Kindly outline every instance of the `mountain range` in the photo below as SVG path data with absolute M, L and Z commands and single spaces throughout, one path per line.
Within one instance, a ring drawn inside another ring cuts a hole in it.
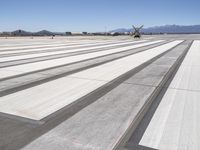
M 21 30 L 15 30 L 17 31 L 9 32 L 4 32 L 0 34 L 5 35 L 20 36 L 47 36 L 60 35 L 64 35 L 67 33 L 57 32 L 52 32 L 45 30 L 44 30 L 37 32 L 32 32 Z
M 183 34 L 187 34 L 191 33 L 195 34 L 200 33 L 200 25 L 192 25 L 188 26 L 178 25 L 165 25 L 163 26 L 158 26 L 146 28 L 141 29 L 141 32 L 145 34 L 157 34 L 162 33 L 177 34 L 175 33 Z M 133 32 L 133 29 L 132 28 L 128 29 L 124 28 L 118 28 L 120 29 L 116 29 L 109 32 L 116 32 L 120 33 L 129 32 Z
M 200 25 L 192 25 L 188 26 L 178 25 L 166 25 L 162 26 L 157 26 L 146 28 L 142 28 L 141 31 L 144 34 L 166 34 L 164 33 L 171 34 L 200 34 Z M 17 31 L 9 32 L 4 32 L 0 33 L 0 35 L 5 36 L 45 36 L 62 35 L 72 35 L 72 33 L 70 32 L 53 32 L 45 30 L 44 30 L 37 32 L 30 32 L 22 30 L 15 30 Z M 133 32 L 133 28 L 125 29 L 127 28 L 118 28 L 120 29 L 116 29 L 108 32 L 113 33 L 122 33 L 122 34 L 126 32 L 128 33 Z M 78 33 L 86 35 L 87 33 L 88 32 Z M 103 35 L 106 33 L 102 33 L 99 35 Z M 94 36 L 97 33 L 93 33 Z M 75 34 L 77 34 L 76 32 Z

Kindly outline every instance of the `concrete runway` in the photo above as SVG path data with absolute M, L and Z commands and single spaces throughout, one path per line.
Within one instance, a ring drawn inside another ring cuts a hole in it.
M 199 100 L 200 96 L 199 89 L 200 91 L 199 76 L 200 72 L 199 67 L 200 63 L 199 59 L 200 41 L 195 41 L 192 45 L 187 55 L 175 76 L 168 88 L 159 106 L 156 111 L 154 116 L 143 137 L 139 144 L 158 149 L 162 149 L 166 150 L 171 149 L 186 149 L 195 150 L 200 148 L 200 144 L 198 138 L 199 140 L 200 135 L 196 129 L 199 127 L 199 119 L 200 113 L 198 110 L 200 104 Z
M 14 150 L 18 149 L 35 150 L 42 150 L 46 149 L 53 150 L 107 150 L 116 149 L 120 150 L 155 149 L 167 150 L 186 149 L 199 150 L 198 134 L 199 122 L 198 99 L 199 83 L 199 60 L 200 36 L 196 35 L 164 35 L 160 36 L 145 36 L 140 40 L 135 40 L 129 37 L 124 36 L 114 37 L 57 37 L 53 40 L 48 37 L 29 39 L 24 37 L 18 38 L 0 39 L 0 150 Z

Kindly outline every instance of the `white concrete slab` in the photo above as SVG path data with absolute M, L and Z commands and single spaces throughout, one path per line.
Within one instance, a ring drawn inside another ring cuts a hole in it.
M 45 47 L 52 46 L 59 46 L 71 44 L 91 44 L 104 43 L 105 41 L 84 41 L 78 40 L 79 41 L 75 41 L 59 42 L 61 41 L 53 42 L 52 41 L 50 42 L 48 41 L 44 43 L 34 43 L 30 42 L 30 44 L 26 44 L 28 43 L 26 42 L 25 41 L 23 45 L 19 44 L 12 44 L 0 46 L 0 53 L 2 49 L 3 50 L 7 50 L 10 51 L 8 50 L 24 49 L 28 50 L 34 48 L 43 47 L 47 46 Z M 106 41 L 106 42 L 110 43 L 115 42 L 117 41 Z
M 13 46 L 4 47 L 0 47 L 0 54 L 4 54 L 5 52 L 3 51 L 7 50 L 5 51 L 9 53 L 13 52 L 11 53 L 16 52 L 23 52 L 27 50 L 31 50 L 35 48 L 36 50 L 36 48 L 47 47 L 51 46 L 52 47 L 67 46 L 69 44 L 74 44 L 72 43 L 56 43 L 52 44 L 47 44 L 43 45 L 43 44 L 36 45 L 32 45 L 18 46 L 13 45 Z M 22 49 L 24 50 L 19 50 Z
M 60 48 L 61 47 L 57 48 L 58 47 L 48 48 L 49 49 L 55 49 L 55 51 L 51 52 L 40 53 L 38 54 L 39 53 L 34 54 L 24 55 L 15 56 L 7 57 L 0 58 L 0 63 L 3 62 L 7 61 L 11 61 L 23 59 L 26 59 L 38 57 L 47 56 L 61 54 L 80 51 L 92 50 L 90 49 L 104 48 L 114 46 L 122 46 L 128 44 L 132 44 L 136 43 L 145 42 L 141 40 L 142 41 L 135 41 L 131 42 L 119 43 L 112 44 L 100 46 L 91 47 L 87 48 L 80 48 L 69 50 L 64 50 L 66 49 L 60 50 L 59 50 Z M 42 48 L 39 50 L 43 50 L 47 48 Z M 58 49 L 59 51 L 57 51 Z
M 113 150 L 116 145 L 126 132 L 132 122 L 135 118 L 137 116 L 138 112 L 155 89 L 155 87 L 134 85 L 130 84 L 122 84 L 112 90 L 108 93 L 100 98 L 96 101 L 78 112 L 51 130 L 41 136 L 23 148 L 21 150 L 64 150 L 62 149 L 71 150 Z
M 177 74 L 172 82 L 169 87 L 172 88 L 177 89 L 192 90 L 196 90 L 200 91 L 200 67 L 194 66 L 189 67 L 181 66 Z
M 121 73 L 122 74 L 126 72 L 132 68 L 137 66 L 160 54 L 182 42 L 183 41 L 175 41 L 150 49 L 147 51 L 142 52 L 120 59 L 117 60 L 100 66 L 83 71 L 82 72 L 71 75 L 69 76 L 74 77 L 83 78 L 97 80 L 109 80 L 116 77 L 117 73 Z M 101 69 L 96 69 L 98 68 L 103 68 Z M 123 63 L 120 62 L 124 61 L 123 62 Z M 113 69 L 110 69 L 111 68 Z
M 76 101 L 83 96 L 88 94 L 107 83 L 140 65 L 148 60 L 153 58 L 158 55 L 168 50 L 173 47 L 182 42 L 183 41 L 175 41 L 152 49 L 123 58 L 89 69 L 79 72 L 69 76 L 65 77 L 28 89 L 15 93 L 2 97 L 0 101 L 0 112 L 11 114 L 36 120 L 39 120 L 72 103 Z
M 93 58 L 110 54 L 118 52 L 121 52 L 130 49 L 137 48 L 153 44 L 160 42 L 161 41 L 152 41 L 154 42 L 150 42 L 138 44 L 131 46 L 130 46 L 119 48 L 103 51 L 96 52 L 92 53 L 85 54 L 74 56 L 62 58 L 57 59 L 49 60 L 38 62 L 27 64 L 25 64 L 17 66 L 13 66 L 4 68 L 0 68 L 0 75 L 1 73 L 0 79 L 9 77 L 21 74 L 44 69 L 46 68 L 55 67 L 57 66 L 71 63 L 84 60 Z M 7 72 L 7 73 L 4 72 L 8 71 Z
M 181 89 L 192 90 L 196 90 L 200 91 L 200 50 L 200 41 L 194 41 L 194 42 L 191 47 L 190 50 L 187 55 L 182 64 L 175 77 L 170 85 L 170 88 Z
M 175 76 L 166 92 L 161 101 L 153 117 L 142 138 L 139 145 L 141 145 L 161 150 L 196 150 L 200 149 L 200 141 L 199 143 L 200 135 L 200 129 L 199 131 L 200 123 L 200 118 L 199 120 L 200 113 L 199 109 L 200 105 L 199 97 L 200 97 L 199 85 L 199 80 L 200 72 L 198 66 L 200 61 L 193 61 L 199 58 L 198 52 L 200 47 L 200 41 L 195 41 L 191 47 L 186 57 Z
M 171 61 L 170 55 L 176 54 L 178 50 L 179 51 L 179 55 L 176 55 L 176 60 L 184 50 L 180 51 L 179 49 L 185 48 L 181 46 L 186 44 L 182 44 L 174 49 L 146 67 L 130 78 L 122 83 L 94 102 L 78 112 L 57 126 L 41 136 L 23 148 L 27 150 L 41 150 L 45 149 L 52 150 L 62 150 L 63 148 L 69 150 L 78 150 L 82 149 L 93 150 L 110 150 L 114 148 L 121 138 L 126 134 L 127 130 L 133 122 L 132 122 L 138 114 L 145 103 L 157 87 L 153 87 L 150 85 L 158 86 L 162 79 L 166 74 L 169 70 L 173 63 L 163 60 L 167 60 Z M 167 63 L 164 66 L 157 63 L 159 62 Z M 137 150 L 136 146 L 135 148 L 130 148 L 130 150 Z
M 141 145 L 161 150 L 197 150 L 200 148 L 200 144 L 199 140 L 200 136 L 199 128 L 200 124 L 200 118 L 199 120 L 200 113 L 199 109 L 200 105 L 199 96 L 200 98 L 200 92 L 187 91 L 181 90 L 172 89 L 168 89 L 161 102 L 147 129 L 144 134 L 142 139 L 139 144 Z
M 88 43 L 83 43 L 75 45 L 63 44 L 59 44 L 52 46 L 51 44 L 49 47 L 41 46 L 31 46 L 23 47 L 27 50 L 18 50 L 4 51 L 0 51 L 0 53 L 1 55 L 6 54 L 19 53 L 26 52 L 30 52 L 44 50 L 58 49 L 69 48 L 76 48 L 82 46 L 98 46 L 100 44 L 113 44 L 118 42 L 107 42 L 97 43 L 93 43 L 89 42 L 91 43 L 86 44 Z M 17 48 L 12 48 L 15 49 Z M 8 47 L 7 49 L 9 49 Z
M 41 45 L 47 45 L 48 44 L 49 46 L 49 43 L 37 42 L 31 42 L 33 43 L 27 42 L 21 42 L 23 43 L 20 42 L 18 43 L 12 43 L 8 44 L 6 43 L 2 44 L 1 42 L 0 49 L 0 50 L 4 48 L 13 47 L 19 47 L 26 46 Z M 50 44 L 63 44 L 60 42 L 53 42 Z
M 35 87 L 19 92 L 1 98 L 0 103 L 4 106 L 0 108 L 0 111 L 6 113 L 29 118 L 37 120 L 39 120 L 48 115 L 73 102 L 79 98 L 82 97 L 87 94 L 106 83 L 102 81 L 93 81 L 84 79 L 70 78 L 62 78 L 57 80 Z
M 63 44 L 67 42 L 72 43 L 77 43 L 74 41 L 65 41 L 65 42 L 60 40 L 58 41 L 52 41 L 51 39 L 51 42 L 47 41 L 41 41 L 43 40 L 37 41 L 38 40 L 34 41 L 36 40 L 29 41 L 19 40 L 19 41 L 15 39 L 17 41 L 8 41 L 10 40 L 6 41 L 1 41 L 0 49 L 8 47 L 19 47 L 26 46 L 41 45 L 45 45 L 49 44 L 47 45 L 53 44 L 51 45 L 56 44 Z
M 12 47 L 18 47 L 27 46 L 40 45 L 61 44 L 72 43 L 70 44 L 75 43 L 82 43 L 86 42 L 84 43 L 95 42 L 103 42 L 103 40 L 79 40 L 81 39 L 74 40 L 64 39 L 66 40 L 60 39 L 53 39 L 55 40 L 49 39 L 39 39 L 39 40 L 35 38 L 33 39 L 4 39 L 4 42 L 1 38 L 0 45 L 0 50 L 1 48 Z M 108 41 L 117 41 L 115 40 L 105 40 Z M 126 41 L 131 41 L 129 40 L 123 40 Z

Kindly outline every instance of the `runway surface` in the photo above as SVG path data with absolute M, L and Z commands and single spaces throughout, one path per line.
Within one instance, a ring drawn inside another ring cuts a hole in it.
M 5 39 L 0 39 L 0 149 L 5 150 L 28 149 L 35 150 L 53 149 L 61 150 L 65 149 L 70 150 L 107 150 L 116 149 L 120 150 L 143 149 L 158 149 L 169 150 L 186 149 L 199 150 L 199 144 L 198 140 L 200 136 L 198 133 L 199 121 L 198 101 L 199 95 L 199 56 L 200 42 L 198 39 L 154 38 L 145 38 L 138 40 L 123 37 L 115 38 L 109 38 L 105 37 L 93 39 L 82 39 L 78 37 L 69 39 L 63 38 L 51 39 L 45 38 L 25 39 L 27 38 Z
M 200 98 L 199 87 L 199 74 L 200 72 L 199 67 L 200 63 L 199 59 L 200 41 L 195 41 L 191 47 L 186 57 L 175 76 L 168 88 L 157 110 L 140 143 L 142 145 L 158 149 L 162 149 L 166 150 L 171 149 L 185 149 L 196 150 L 200 148 L 199 138 L 200 134 L 198 131 L 198 127 L 200 126 L 199 117 L 200 113 L 198 109 L 200 105 L 199 98 Z

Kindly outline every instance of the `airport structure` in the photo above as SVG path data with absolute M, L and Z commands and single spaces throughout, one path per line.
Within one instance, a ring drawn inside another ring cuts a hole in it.
M 81 36 L 71 37 L 55 37 L 53 40 L 49 37 L 40 37 L 32 39 L 24 37 L 17 38 L 9 37 L 8 39 L 0 38 L 0 150 L 16 150 L 20 149 L 25 150 L 200 150 L 200 144 L 200 66 L 200 35 L 160 35 L 158 36 L 143 36 L 139 39 L 135 39 L 129 36 L 106 37 L 85 37 Z M 134 35 L 140 37 L 140 28 L 136 28 Z M 67 31 L 67 34 L 73 34 Z

